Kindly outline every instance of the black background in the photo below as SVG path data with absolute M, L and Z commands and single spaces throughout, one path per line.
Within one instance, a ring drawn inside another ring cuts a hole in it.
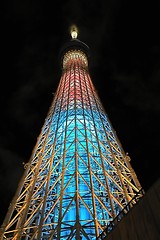
M 124 149 L 131 158 L 131 163 L 143 188 L 146 192 L 159 177 L 159 159 L 160 143 L 159 139 L 160 131 L 160 41 L 159 33 L 160 19 L 160 4 L 153 2 L 113 0 L 108 1 L 102 0 L 96 1 L 90 0 L 50 1 L 6 0 L 2 9 L 1 46 L 1 85 L 0 98 L 1 102 L 0 147 L 0 181 L 1 187 L 0 196 L 0 221 L 2 221 L 24 171 L 23 164 L 28 161 L 39 134 L 53 97 L 58 85 L 61 74 L 61 70 L 58 60 L 59 52 L 64 43 L 70 39 L 69 30 L 70 25 L 76 24 L 79 29 L 79 38 L 89 46 L 91 51 L 90 66 L 90 75 L 105 109 Z

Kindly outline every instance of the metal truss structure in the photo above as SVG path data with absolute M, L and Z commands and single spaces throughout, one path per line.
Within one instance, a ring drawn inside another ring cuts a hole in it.
M 1 227 L 1 239 L 10 239 L 14 240 L 21 239 L 25 240 L 36 239 L 40 240 L 55 239 L 69 240 L 74 239 L 78 240 L 83 239 L 91 240 L 96 238 L 106 227 L 122 210 L 135 195 L 139 193 L 141 187 L 134 171 L 131 166 L 129 156 L 125 154 L 98 96 L 91 80 L 88 69 L 88 58 L 85 49 L 85 45 L 77 39 L 72 40 L 72 47 L 66 49 L 63 53 L 63 66 L 61 79 L 56 93 L 30 160 L 27 165 L 24 175 L 21 181 Z

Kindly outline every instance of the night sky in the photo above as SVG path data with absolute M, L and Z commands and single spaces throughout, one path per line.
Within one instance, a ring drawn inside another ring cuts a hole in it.
M 92 80 L 105 109 L 123 147 L 131 158 L 131 163 L 143 188 L 146 192 L 159 177 L 160 128 L 160 39 L 159 35 L 160 19 L 160 4 L 154 2 L 111 0 L 89 1 L 85 0 L 53 1 L 6 0 L 4 5 L 1 32 L 1 89 L 0 94 L 1 103 L 0 146 L 0 181 L 1 187 L 0 196 L 0 225 L 2 221 L 24 171 L 23 164 L 28 162 L 50 106 L 61 76 L 61 68 L 59 64 L 59 52 L 64 43 L 70 39 L 69 30 L 70 25 L 76 24 L 79 29 L 79 38 L 89 46 L 91 52 L 89 69 Z

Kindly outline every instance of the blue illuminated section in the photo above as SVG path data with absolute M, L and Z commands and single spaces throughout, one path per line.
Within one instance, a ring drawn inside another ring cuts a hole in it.
M 62 221 L 64 225 L 67 223 L 72 226 L 74 226 L 76 221 L 76 203 L 74 198 L 76 191 L 76 164 L 75 166 L 76 161 L 75 158 L 77 157 L 78 164 L 77 169 L 78 167 L 78 172 L 81 177 L 78 177 L 78 191 L 80 196 L 82 197 L 89 208 L 92 208 L 92 204 L 91 191 L 82 179 L 83 177 L 90 187 L 90 180 L 88 168 L 87 169 L 88 163 L 88 157 L 86 147 L 86 138 L 84 126 L 84 116 L 78 114 L 75 122 L 75 115 L 71 115 L 63 125 L 59 129 L 58 133 L 63 143 L 65 138 L 66 144 L 63 144 L 59 152 L 63 153 L 65 152 L 64 162 L 64 166 L 66 169 L 64 177 L 64 187 L 66 186 L 63 196 L 63 200 L 62 209 L 65 211 L 70 203 L 70 206 Z M 88 230 L 86 230 L 86 233 L 95 235 L 95 230 L 90 230 L 93 224 L 88 224 L 89 221 L 92 221 L 92 218 L 84 204 L 79 200 L 78 205 L 79 220 L 81 225 L 87 224 Z M 64 231 L 61 236 L 66 237 L 70 232 L 70 228 L 69 231 Z M 65 135 L 65 129 L 67 125 L 66 138 Z M 89 121 L 86 121 L 87 126 Z M 56 148 L 59 148 L 58 144 Z M 88 133 L 89 136 L 89 130 Z M 76 139 L 76 144 L 75 142 Z M 63 229 L 63 224 L 62 227 Z
M 101 165 L 101 160 L 98 143 L 97 141 L 93 117 L 97 118 L 98 113 L 94 112 L 94 115 L 91 115 L 91 111 L 88 109 L 84 111 L 78 109 L 74 112 L 70 110 L 61 112 L 61 116 L 59 121 L 58 130 L 56 138 L 55 150 L 54 165 L 57 165 L 55 179 L 62 171 L 62 165 L 65 170 L 63 180 L 63 189 L 62 212 L 61 231 L 61 235 L 62 239 L 66 239 L 66 236 L 69 236 L 71 227 L 75 226 L 77 214 L 76 209 L 76 201 L 75 197 L 76 189 L 76 157 L 79 165 L 77 167 L 78 171 L 78 192 L 79 196 L 78 205 L 78 215 L 79 222 L 85 230 L 86 234 L 94 239 L 95 233 L 95 229 L 93 215 L 93 205 L 91 183 L 90 175 L 93 170 L 97 175 L 101 175 L 103 179 L 102 170 L 97 164 Z M 96 202 L 96 207 L 97 217 L 99 220 L 107 216 L 100 207 L 98 202 Z M 99 190 L 100 186 L 99 182 L 95 178 L 93 184 L 93 189 L 96 194 L 99 195 Z M 61 189 L 61 180 L 59 180 L 57 186 L 54 190 L 56 195 L 58 195 Z M 61 206 L 57 205 L 58 206 L 54 209 L 55 213 L 55 221 L 58 221 L 59 213 L 58 209 Z M 99 130 L 97 134 L 99 139 L 103 141 L 101 131 Z M 102 147 L 103 154 L 107 151 Z M 61 160 L 57 166 L 59 158 Z M 86 239 L 86 238 L 82 236 L 82 239 Z M 68 231 L 66 229 L 68 225 Z

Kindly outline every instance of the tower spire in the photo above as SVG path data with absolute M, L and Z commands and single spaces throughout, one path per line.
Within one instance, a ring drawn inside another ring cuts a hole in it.
M 70 29 L 70 32 L 72 39 L 77 39 L 78 35 L 78 27 L 77 29 L 76 25 L 72 25 Z

